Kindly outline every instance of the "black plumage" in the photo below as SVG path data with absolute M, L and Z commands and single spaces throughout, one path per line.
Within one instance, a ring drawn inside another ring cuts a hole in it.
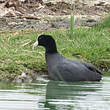
M 37 38 L 39 39 L 34 43 L 34 47 L 38 46 L 42 46 L 45 47 L 46 51 L 45 50 L 46 63 L 48 67 L 48 72 L 51 79 L 55 80 L 59 80 L 71 82 L 78 81 L 100 81 L 102 77 L 102 75 L 101 71 L 91 64 L 85 63 L 87 62 L 83 62 L 76 60 L 70 60 L 66 58 L 60 54 L 58 53 L 55 41 L 52 37 L 53 36 L 47 35 L 41 35 Z

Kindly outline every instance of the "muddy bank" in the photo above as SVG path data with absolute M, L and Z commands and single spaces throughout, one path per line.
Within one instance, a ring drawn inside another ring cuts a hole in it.
M 31 35 L 35 33 L 34 32 L 44 30 L 62 29 L 69 28 L 70 26 L 70 15 L 72 11 L 71 7 L 70 9 L 70 4 L 66 2 L 60 2 L 62 1 L 56 2 L 45 2 L 43 3 L 35 2 L 36 1 L 29 3 L 22 3 L 21 1 L 21 4 L 16 6 L 16 4 L 12 4 L 7 7 L 6 2 L 0 2 L 0 30 L 17 30 L 34 29 Z M 108 14 L 110 10 L 110 6 L 109 4 L 100 2 L 92 4 L 92 5 L 78 1 L 77 4 L 75 1 L 75 27 L 84 26 L 90 27 L 98 24 L 101 19 L 106 15 L 104 14 Z M 20 71 L 17 75 L 16 70 L 17 72 L 16 68 L 14 74 L 11 75 L 8 71 L 12 69 L 14 65 L 11 66 L 6 70 L 7 69 L 3 69 L 6 71 L 0 71 L 2 74 L 2 72 L 4 73 L 0 76 L 4 75 L 7 76 L 3 79 L 1 76 L 2 81 L 6 81 L 21 82 L 31 82 L 37 78 L 39 74 L 47 74 L 47 68 L 44 72 L 43 70 L 39 72 L 40 71 L 33 71 L 33 68 L 27 70 L 29 74 L 28 74 L 24 71 Z M 27 51 L 30 57 L 33 53 L 32 50 L 28 50 L 33 47 L 29 47 L 25 52 Z M 33 64 L 36 69 L 35 64 L 39 63 L 27 63 L 26 61 L 26 65 L 28 65 Z M 12 48 L 13 49 L 14 47 L 16 51 L 16 41 L 14 46 L 8 46 Z M 28 44 L 31 46 L 30 38 L 29 39 L 28 37 L 29 41 L 26 45 Z M 2 62 L 1 60 L 1 64 L 5 64 L 4 58 Z M 23 56 L 23 55 L 24 50 L 23 49 L 21 56 Z M 10 64 L 13 64 L 13 61 L 7 66 L 8 68 Z M 19 35 L 19 32 L 16 32 L 14 33 Z M 10 40 L 10 36 L 6 39 Z M 103 64 L 104 63 L 107 62 L 105 61 L 101 63 Z M 23 35 L 22 30 L 20 33 Z M 15 37 L 16 40 L 19 37 Z M 18 55 L 20 55 L 15 53 L 17 57 Z M 108 47 L 106 50 L 109 51 Z M 24 41 L 27 41 L 27 37 L 26 39 Z M 5 42 L 4 41 L 3 46 L 4 46 Z M 10 56 L 11 56 L 14 54 L 12 53 Z M 23 64 L 23 69 L 25 68 Z M 21 48 L 24 49 L 24 46 Z M 24 54 L 25 57 L 27 55 L 25 54 Z M 34 61 L 34 56 L 33 59 L 32 61 Z M 16 64 L 19 65 L 19 62 Z M 31 40 L 32 41 L 34 41 L 34 39 Z M 23 45 L 25 45 L 25 42 L 24 43 Z M 24 36 L 26 34 L 25 32 Z M 12 36 L 14 36 L 13 33 Z M 3 42 L 4 40 L 4 39 L 2 40 Z M 65 42 L 67 40 L 66 38 Z M 7 55 L 8 56 L 10 55 L 9 54 Z M 106 53 L 105 57 L 107 55 Z M 4 56 L 3 54 L 2 58 Z M 40 61 L 42 59 L 41 57 Z M 18 65 L 17 69 L 19 67 Z M 1 67 L 2 69 L 4 68 L 2 67 Z M 21 37 L 24 38 L 26 37 Z M 1 46 L 2 48 L 2 43 Z M 7 48 L 7 43 L 6 46 Z M 73 48 L 72 51 L 74 50 Z M 108 59 L 106 60 L 109 61 Z
M 29 2 L 31 3 L 24 3 L 19 1 L 18 3 L 10 2 L 14 0 L 11 0 L 7 6 L 7 2 L 0 2 L 0 30 L 22 30 L 27 29 L 44 30 L 58 29 L 65 28 L 69 28 L 70 24 L 70 15 L 72 11 L 70 4 L 66 1 L 65 2 L 59 1 L 50 2 L 49 0 L 47 1 L 44 0 L 42 3 L 37 1 Z M 107 1 L 103 2 L 99 1 L 100 2 L 93 1 L 87 2 L 83 2 L 80 0 L 78 1 L 73 1 L 73 5 L 75 5 L 75 27 L 82 26 L 86 26 L 90 27 L 95 25 L 104 17 L 105 13 L 109 13 L 110 9 L 110 5 Z

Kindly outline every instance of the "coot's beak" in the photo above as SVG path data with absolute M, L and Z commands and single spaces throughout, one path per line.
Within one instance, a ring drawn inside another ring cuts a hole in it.
M 38 45 L 38 40 L 35 40 L 37 41 L 33 44 L 33 49 L 32 47 L 33 51 Z

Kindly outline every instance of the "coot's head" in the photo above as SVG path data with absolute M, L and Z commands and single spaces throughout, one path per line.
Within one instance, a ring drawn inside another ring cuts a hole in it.
M 55 40 L 51 37 L 53 36 L 47 35 L 40 35 L 34 44 L 33 47 L 34 48 L 37 46 L 41 46 L 45 47 L 47 53 L 57 53 L 57 50 Z

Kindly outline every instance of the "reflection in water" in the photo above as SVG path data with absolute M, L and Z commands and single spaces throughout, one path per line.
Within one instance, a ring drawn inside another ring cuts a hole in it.
M 27 84 L 23 84 L 5 83 L 0 83 L 0 110 L 42 110 L 46 109 L 51 110 L 109 110 L 110 104 L 110 77 L 104 77 L 103 81 L 101 82 L 83 82 L 69 83 L 53 81 L 49 81 L 48 83 L 43 81 L 36 81 L 35 83 Z
M 83 82 L 71 83 L 57 82 L 53 81 L 49 81 L 47 85 L 46 98 L 46 100 L 45 107 L 50 108 L 52 110 L 109 110 L 110 104 L 110 87 L 110 77 L 106 78 L 104 78 L 102 82 Z
M 96 101 L 94 99 L 92 100 L 91 99 L 91 97 L 95 96 L 97 93 L 97 91 L 100 91 L 102 87 L 102 84 L 97 82 L 93 83 L 94 82 L 82 82 L 72 83 L 68 83 L 51 81 L 49 82 L 48 82 L 46 94 L 46 105 L 44 106 L 51 108 L 53 110 L 61 110 L 65 109 L 66 110 L 74 110 L 72 109 L 79 108 L 80 110 L 80 106 L 82 109 L 82 105 L 84 108 L 85 104 L 81 105 L 81 100 L 82 102 L 87 104 L 90 99 L 92 102 L 93 100 Z M 97 95 L 97 97 L 93 97 L 96 98 L 101 94 Z

